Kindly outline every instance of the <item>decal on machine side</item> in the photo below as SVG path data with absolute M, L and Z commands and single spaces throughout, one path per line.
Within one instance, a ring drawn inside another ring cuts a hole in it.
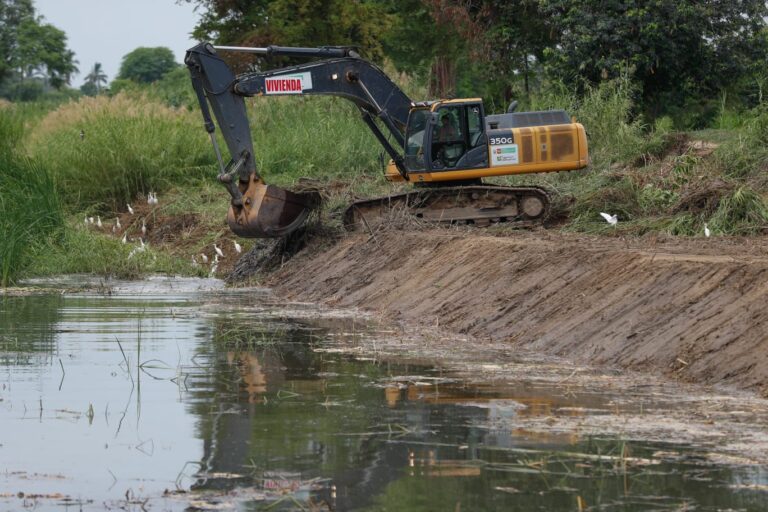
M 310 71 L 296 74 L 282 75 L 265 78 L 265 94 L 301 94 L 305 90 L 312 89 L 312 80 Z
M 519 164 L 519 153 L 517 144 L 501 144 L 499 145 L 495 145 L 490 148 L 491 158 L 491 166 L 498 166 Z

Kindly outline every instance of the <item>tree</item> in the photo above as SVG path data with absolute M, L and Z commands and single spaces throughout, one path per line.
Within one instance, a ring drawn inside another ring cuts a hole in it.
M 117 79 L 126 79 L 141 83 L 149 83 L 154 82 L 162 78 L 168 72 L 179 66 L 179 64 L 175 62 L 173 53 L 169 48 L 163 47 L 156 47 L 152 48 L 144 47 L 139 47 L 124 56 L 121 65 Z
M 234 2 L 230 0 L 185 0 L 203 7 L 201 19 L 192 34 L 198 39 L 212 41 L 219 44 L 263 47 L 271 44 L 285 46 L 306 46 L 310 47 L 334 45 L 359 47 L 366 57 L 374 61 L 383 60 L 382 36 L 389 26 L 392 17 L 388 15 L 381 2 L 372 1 L 324 0 L 261 0 L 246 2 Z M 263 59 L 256 56 L 226 55 L 228 60 L 239 72 L 248 68 L 264 68 L 285 65 L 288 60 L 284 58 Z
M 481 43 L 477 46 L 482 49 L 482 61 L 487 75 L 493 77 L 493 82 L 498 82 L 504 99 L 508 101 L 512 95 L 512 85 L 515 80 L 522 76 L 524 94 L 528 96 L 531 88 L 530 84 L 534 69 L 545 60 L 546 49 L 553 47 L 557 42 L 556 36 L 557 32 L 551 25 L 551 21 L 541 12 L 539 0 L 485 0 L 478 22 L 483 28 L 481 32 Z
M 36 17 L 31 0 L 1 0 L 0 5 L 0 81 L 16 77 L 19 82 L 35 77 L 41 78 L 55 88 L 59 88 L 68 83 L 77 69 L 73 52 L 67 48 L 67 38 L 65 33 L 51 24 L 45 23 L 43 17 Z
M 82 91 L 85 93 L 91 95 L 96 95 L 100 93 L 103 86 L 107 85 L 107 75 L 103 72 L 101 63 L 96 62 L 92 69 L 86 77 L 83 87 L 87 89 Z M 92 90 L 92 94 L 88 93 Z
M 7 79 L 13 74 L 15 67 L 15 57 L 18 49 L 19 27 L 23 20 L 30 19 L 34 19 L 34 8 L 31 0 L 0 0 L 0 81 Z
M 557 31 L 557 44 L 548 49 L 548 66 L 550 74 L 577 87 L 618 76 L 624 70 L 629 70 L 639 83 L 646 110 L 653 117 L 662 113 L 668 105 L 683 104 L 690 96 L 707 97 L 728 86 L 749 71 L 750 62 L 764 62 L 766 57 L 766 41 L 759 35 L 765 28 L 768 8 L 763 0 L 606 0 L 599 2 L 588 0 L 540 0 L 543 12 L 549 19 L 551 28 Z
M 107 75 L 103 71 L 101 63 L 95 61 L 93 68 L 85 78 L 86 83 L 88 83 L 94 86 L 97 94 L 101 92 L 102 87 L 107 86 Z

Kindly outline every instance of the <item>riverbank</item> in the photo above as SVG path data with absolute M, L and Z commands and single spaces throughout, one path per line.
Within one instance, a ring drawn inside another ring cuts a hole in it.
M 579 364 L 626 368 L 691 382 L 729 386 L 768 395 L 768 247 L 767 237 L 708 239 L 596 237 L 544 231 L 506 233 L 504 237 L 472 232 L 437 229 L 426 231 L 396 231 L 348 236 L 331 247 L 299 254 L 270 276 L 268 282 L 283 298 L 319 302 L 339 307 L 359 307 L 380 312 L 407 323 L 436 326 L 449 332 L 468 334 L 476 339 L 507 343 L 509 348 L 562 357 Z

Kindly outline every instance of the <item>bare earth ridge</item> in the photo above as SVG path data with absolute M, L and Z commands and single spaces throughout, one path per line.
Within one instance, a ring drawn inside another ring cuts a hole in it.
M 580 364 L 623 367 L 706 384 L 723 384 L 768 395 L 768 238 L 682 239 L 592 237 L 546 231 L 518 232 L 503 237 L 474 232 L 437 229 L 426 231 L 391 231 L 350 235 L 328 249 L 300 254 L 271 276 L 270 283 L 279 295 L 291 299 L 376 310 L 406 322 L 414 322 L 497 342 L 506 342 L 513 348 L 563 357 Z

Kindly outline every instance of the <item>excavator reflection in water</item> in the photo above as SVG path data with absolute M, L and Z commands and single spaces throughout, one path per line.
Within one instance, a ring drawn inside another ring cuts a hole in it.
M 550 201 L 546 190 L 538 187 L 511 187 L 482 184 L 482 178 L 497 176 L 582 169 L 589 163 L 585 127 L 571 119 L 564 110 L 515 113 L 516 101 L 505 114 L 487 115 L 481 98 L 471 98 L 414 102 L 381 69 L 361 58 L 355 50 L 345 47 L 300 48 L 271 46 L 263 48 L 227 47 L 202 43 L 188 50 L 185 60 L 220 166 L 219 180 L 231 194 L 231 206 L 226 220 L 234 233 L 246 237 L 283 237 L 298 229 L 318 202 L 317 192 L 292 192 L 266 183 L 258 171 L 244 99 L 251 96 L 296 95 L 329 95 L 345 98 L 356 105 L 363 120 L 391 159 L 383 175 L 391 182 L 409 182 L 418 185 L 413 191 L 353 203 L 346 211 L 345 222 L 350 227 L 369 224 L 398 206 L 413 216 L 427 221 L 479 224 L 509 222 L 524 225 L 543 222 L 547 215 Z M 268 71 L 235 75 L 219 55 L 219 51 L 320 59 L 300 65 Z M 211 109 L 232 157 L 225 166 L 217 143 Z

